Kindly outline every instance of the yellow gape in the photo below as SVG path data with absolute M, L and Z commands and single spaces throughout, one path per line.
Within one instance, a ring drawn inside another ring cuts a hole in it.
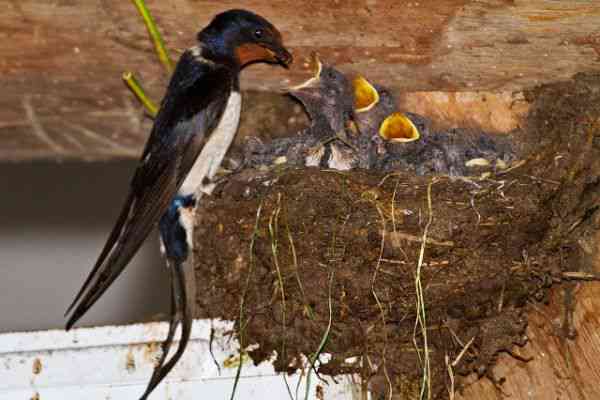
M 354 104 L 355 112 L 359 113 L 368 111 L 373 107 L 379 102 L 379 95 L 376 89 L 362 76 L 358 76 L 352 82 L 354 90 L 354 95 L 355 99 Z
M 419 139 L 420 135 L 418 130 L 409 118 L 400 112 L 396 112 L 389 115 L 381 124 L 379 130 L 379 135 L 384 139 L 388 141 L 401 143 L 414 141 Z

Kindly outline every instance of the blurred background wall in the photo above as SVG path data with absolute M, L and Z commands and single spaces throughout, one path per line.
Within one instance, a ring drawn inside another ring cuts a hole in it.
M 129 182 L 135 166 L 132 160 L 106 163 L 67 162 L 63 163 L 49 162 L 10 164 L 0 164 L 0 332 L 57 328 L 63 328 L 65 320 L 63 314 L 91 269 L 116 219 L 126 195 Z M 116 324 L 146 320 L 168 311 L 168 276 L 159 249 L 157 232 L 152 232 L 144 246 L 123 274 L 81 321 L 78 326 Z

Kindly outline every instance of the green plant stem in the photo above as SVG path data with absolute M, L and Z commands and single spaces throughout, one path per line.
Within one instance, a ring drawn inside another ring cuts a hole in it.
M 158 57 L 161 62 L 170 74 L 173 70 L 173 63 L 168 53 L 162 37 L 152 16 L 146 5 L 144 0 L 132 0 L 138 11 L 142 17 L 149 34 L 152 40 Z
M 125 72 L 122 77 L 122 78 L 129 89 L 133 92 L 136 97 L 143 105 L 147 111 L 153 118 L 157 116 L 158 108 L 154 102 L 148 97 L 136 78 L 131 72 Z
M 240 299 L 239 316 L 239 322 L 238 337 L 240 345 L 240 362 L 237 369 L 230 400 L 234 400 L 237 387 L 241 374 L 243 360 L 245 341 L 244 334 L 245 324 L 243 321 L 245 301 L 249 289 L 250 279 L 253 273 L 254 259 L 254 249 L 255 241 L 259 231 L 259 223 L 263 204 L 262 200 L 257 209 L 255 224 L 250 243 L 249 252 L 249 259 L 248 274 L 246 278 L 245 285 Z
M 332 271 L 329 278 L 328 301 L 329 317 L 328 324 L 317 350 L 313 355 L 309 357 L 310 368 L 308 369 L 306 381 L 305 400 L 308 400 L 310 385 L 311 372 L 315 367 L 315 363 L 318 359 L 329 339 L 332 323 L 333 314 L 332 295 L 332 291 L 334 272 Z

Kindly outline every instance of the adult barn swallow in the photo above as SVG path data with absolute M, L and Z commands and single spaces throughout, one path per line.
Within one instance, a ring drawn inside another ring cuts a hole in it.
M 239 90 L 239 73 L 245 65 L 255 62 L 277 63 L 287 66 L 293 58 L 283 45 L 280 32 L 264 18 L 245 10 L 230 10 L 217 15 L 197 36 L 197 45 L 184 51 L 178 62 L 162 102 L 147 143 L 131 182 L 130 189 L 123 208 L 94 267 L 67 311 L 70 315 L 65 329 L 70 329 L 100 297 L 125 268 L 150 232 L 168 208 L 176 194 L 199 196 L 206 186 L 206 182 L 213 178 L 237 130 L 241 106 L 241 96 Z

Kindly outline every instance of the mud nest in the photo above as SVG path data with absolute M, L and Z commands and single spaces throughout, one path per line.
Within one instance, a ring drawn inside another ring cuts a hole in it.
M 419 398 L 424 372 L 433 398 L 446 398 L 450 381 L 447 359 L 458 376 L 473 373 L 501 382 L 491 371 L 496 355 L 526 341 L 525 332 L 530 303 L 544 302 L 551 288 L 572 279 L 593 277 L 589 264 L 592 237 L 600 225 L 600 75 L 578 75 L 571 81 L 536 88 L 525 96 L 532 106 L 524 127 L 511 135 L 519 148 L 519 159 L 504 171 L 481 178 L 420 177 L 408 172 L 339 171 L 277 167 L 266 170 L 247 169 L 230 176 L 198 209 L 196 264 L 200 316 L 238 321 L 235 333 L 244 345 L 259 344 L 249 353 L 255 363 L 274 356 L 276 370 L 290 372 L 302 367 L 303 356 L 316 353 L 324 335 L 328 336 L 323 352 L 332 356 L 317 365 L 318 374 L 357 373 L 377 396 L 385 396 L 391 387 L 397 399 Z

